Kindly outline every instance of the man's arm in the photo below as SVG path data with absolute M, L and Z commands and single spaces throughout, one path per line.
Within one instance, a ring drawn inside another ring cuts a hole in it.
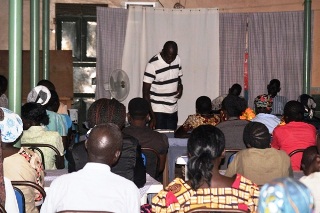
M 149 127 L 152 129 L 154 129 L 156 125 L 156 120 L 153 110 L 151 106 L 150 95 L 151 84 L 149 83 L 143 82 L 143 98 L 148 102 L 150 107 L 149 111 L 150 117 Z
M 180 99 L 183 93 L 183 86 L 181 78 L 179 76 L 178 81 L 177 93 L 176 98 Z

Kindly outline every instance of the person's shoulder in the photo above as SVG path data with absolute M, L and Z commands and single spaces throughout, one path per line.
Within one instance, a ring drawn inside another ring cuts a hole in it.
M 159 60 L 159 54 L 157 54 L 153 56 L 148 62 L 148 63 L 152 63 Z

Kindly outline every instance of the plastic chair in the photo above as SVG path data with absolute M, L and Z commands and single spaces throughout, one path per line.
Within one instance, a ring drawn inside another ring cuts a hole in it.
M 147 173 L 154 178 L 157 178 L 159 175 L 159 171 L 160 157 L 157 151 L 151 148 L 141 148 L 141 151 L 144 156 L 145 156 L 146 160 L 146 164 Z
M 289 153 L 289 157 L 291 157 L 296 154 L 304 151 L 306 149 L 295 149 L 297 150 L 293 150 L 293 151 Z
M 227 212 L 238 213 L 247 213 L 250 211 L 248 210 L 233 209 L 219 208 L 196 208 L 198 209 L 194 209 L 187 212 L 188 213 L 198 213 L 202 212 L 209 213 Z
M 25 213 L 25 198 L 23 193 L 19 188 L 15 187 L 13 187 L 14 189 L 15 195 L 16 197 L 19 210 L 19 213 Z
M 45 192 L 44 188 L 43 188 L 34 182 L 28 181 L 11 181 L 13 187 L 16 188 L 18 187 L 16 186 L 24 186 L 31 187 L 37 190 L 41 193 L 42 197 L 42 200 L 44 200 L 46 196 L 46 192 Z M 25 210 L 25 206 L 24 204 L 24 208 Z M 20 208 L 19 209 L 20 211 Z
M 61 156 L 61 155 L 58 149 L 52 145 L 50 144 L 45 144 L 39 143 L 35 144 L 31 143 L 23 143 L 25 144 L 21 144 L 21 146 L 26 147 L 27 147 L 33 151 L 36 150 L 38 151 L 42 159 L 42 161 L 44 169 L 45 169 L 45 162 L 44 155 L 41 149 L 38 148 L 41 147 L 46 147 L 52 149 L 56 154 L 56 156 Z M 59 170 L 57 163 L 56 162 L 56 166 Z

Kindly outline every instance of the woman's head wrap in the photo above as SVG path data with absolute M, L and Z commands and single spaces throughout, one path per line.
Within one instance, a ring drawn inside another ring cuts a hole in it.
M 1 107 L 0 113 L 2 114 L 3 112 L 3 116 L 4 117 L 0 116 L 0 128 L 1 132 L 2 142 L 7 143 L 15 142 L 20 136 L 22 134 L 23 128 L 23 124 L 21 119 L 20 116 L 13 112 L 8 109 L 4 108 Z
M 302 213 L 312 213 L 314 209 L 314 202 L 313 197 L 309 189 L 302 183 L 292 178 L 282 178 L 271 181 L 273 182 L 265 184 L 262 188 L 260 192 L 258 208 L 258 212 L 263 213 L 285 213 L 289 212 Z
M 31 102 L 40 103 L 42 105 L 46 105 L 50 99 L 51 98 L 51 94 L 48 88 L 40 85 L 33 88 L 29 93 L 27 97 L 27 102 Z

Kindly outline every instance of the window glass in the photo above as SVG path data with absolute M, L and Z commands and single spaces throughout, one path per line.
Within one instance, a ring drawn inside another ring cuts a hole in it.
M 89 21 L 88 23 L 87 21 L 87 28 L 86 45 L 86 57 L 91 57 L 95 58 L 96 56 L 96 28 L 97 24 L 98 23 Z
M 72 54 L 74 58 L 75 57 L 79 58 L 80 54 L 78 45 L 77 44 L 77 35 L 76 22 L 74 22 L 62 21 L 61 24 L 62 32 L 61 45 L 61 49 L 64 50 L 72 50 Z
M 96 85 L 92 85 L 92 79 L 96 77 L 96 67 L 74 67 L 73 71 L 73 75 L 74 83 L 73 82 L 74 89 L 74 93 L 95 93 Z

